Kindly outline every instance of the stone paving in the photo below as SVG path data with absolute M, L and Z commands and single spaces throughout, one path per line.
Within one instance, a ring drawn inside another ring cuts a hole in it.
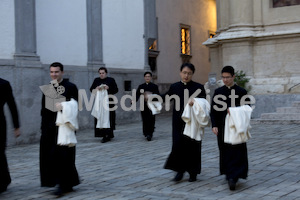
M 250 200 L 259 199 L 300 199 L 300 140 L 299 125 L 267 125 L 253 124 L 252 134 L 253 138 L 248 142 L 249 166 L 249 176 L 247 180 L 240 180 L 237 185 L 236 191 L 230 191 L 224 177 L 219 175 L 218 152 L 216 139 L 208 127 L 206 130 L 202 145 L 202 171 L 197 181 L 192 183 L 188 182 L 188 174 L 186 174 L 181 182 L 177 183 L 171 181 L 176 173 L 162 168 L 171 149 L 171 116 L 157 116 L 157 125 L 153 140 L 149 142 L 141 135 L 141 122 L 117 126 L 114 139 L 110 142 L 104 144 L 100 143 L 100 138 L 93 138 L 93 130 L 80 130 L 77 135 L 78 139 L 76 164 L 82 183 L 74 188 L 74 192 L 66 194 L 60 199 L 85 200 L 108 199 L 139 199 L 143 200 L 152 199 L 162 200 L 169 199 L 183 199 L 192 200 L 197 199 L 210 200 L 219 199 L 223 200 L 236 199 Z M 7 147 L 7 154 L 12 181 L 6 192 L 0 194 L 0 199 L 20 200 L 33 199 L 50 199 L 57 198 L 52 194 L 55 188 L 41 188 L 39 178 L 39 144 L 31 144 Z

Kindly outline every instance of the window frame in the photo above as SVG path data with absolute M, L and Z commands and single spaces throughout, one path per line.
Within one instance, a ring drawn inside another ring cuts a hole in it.
M 191 40 L 191 26 L 189 25 L 184 24 L 180 24 L 180 54 L 186 56 L 192 56 L 192 47 L 191 43 L 192 45 Z M 185 50 L 186 52 L 189 48 L 189 52 L 188 52 L 183 53 L 182 49 L 183 51 L 182 42 L 183 44 L 182 35 L 182 29 L 184 29 L 188 31 L 189 35 L 188 42 L 187 39 L 185 38 L 186 40 L 184 41 L 187 45 L 188 43 L 188 48 L 185 48 Z

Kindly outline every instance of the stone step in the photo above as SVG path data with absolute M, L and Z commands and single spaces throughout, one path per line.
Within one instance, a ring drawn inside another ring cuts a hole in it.
M 251 122 L 251 124 L 300 124 L 300 120 L 291 120 L 275 119 L 252 119 Z
M 261 114 L 261 119 L 278 120 L 300 120 L 300 113 L 265 113 Z
M 276 113 L 300 113 L 300 107 L 280 107 L 276 109 Z
M 300 124 L 300 101 L 295 101 L 294 103 L 293 101 L 292 107 L 280 107 L 276 109 L 276 113 L 262 113 L 260 119 L 253 119 L 252 121 L 253 123 L 270 124 Z
M 291 106 L 296 107 L 300 108 L 300 101 L 296 101 L 292 103 L 294 104 Z

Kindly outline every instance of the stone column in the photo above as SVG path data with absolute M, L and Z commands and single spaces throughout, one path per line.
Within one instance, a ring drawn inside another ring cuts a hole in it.
M 16 48 L 14 57 L 17 66 L 21 66 L 40 67 L 39 56 L 35 53 L 37 52 L 36 37 L 36 27 L 35 4 L 35 0 L 15 0 L 15 26 Z
M 102 27 L 102 0 L 87 0 L 87 27 L 88 49 L 88 62 L 87 64 L 89 69 L 93 71 L 97 70 L 99 67 L 104 66 L 103 59 L 103 48 Z
M 15 42 L 14 65 L 12 72 L 14 78 L 13 85 L 13 90 L 18 110 L 22 134 L 24 136 L 18 139 L 18 143 L 31 143 L 39 140 L 40 134 L 40 119 L 41 93 L 38 86 L 42 85 L 43 81 L 45 78 L 40 58 L 37 54 L 36 25 L 35 0 L 14 0 L 15 18 Z M 16 144 L 15 138 L 11 137 L 8 140 L 8 144 Z M 48 72 L 47 74 L 49 78 Z
M 148 71 L 150 70 L 150 67 L 148 61 L 149 51 L 148 49 L 157 38 L 157 30 L 156 11 L 156 0 L 144 0 L 144 20 L 145 24 L 144 26 L 145 34 L 144 32 L 145 40 L 145 65 L 144 69 Z
M 253 26 L 253 1 L 251 0 L 229 0 L 229 24 L 230 22 L 229 28 L 249 28 Z
M 229 5 L 228 1 L 230 0 L 218 0 L 216 1 L 217 11 L 217 33 L 218 33 L 224 30 L 227 30 L 229 25 Z

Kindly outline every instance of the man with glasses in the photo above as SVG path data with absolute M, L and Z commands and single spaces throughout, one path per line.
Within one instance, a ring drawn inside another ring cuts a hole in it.
M 193 81 L 192 78 L 195 72 L 195 66 L 191 63 L 183 63 L 180 68 L 180 73 L 179 73 L 181 80 L 177 82 L 172 84 L 166 94 L 162 95 L 164 100 L 167 96 L 173 96 L 178 97 L 171 100 L 174 102 L 173 108 L 172 121 L 172 148 L 171 152 L 168 157 L 166 162 L 164 168 L 177 172 L 173 180 L 177 182 L 182 180 L 185 172 L 188 172 L 190 176 L 188 180 L 190 182 L 195 182 L 197 179 L 197 175 L 201 173 L 201 151 L 202 141 L 198 141 L 191 138 L 183 134 L 185 126 L 185 123 L 182 119 L 182 114 L 185 107 L 185 103 L 192 107 L 194 103 L 193 98 L 206 98 L 206 93 L 203 85 L 199 83 Z M 178 103 L 179 107 L 175 105 Z
M 248 174 L 248 163 L 247 148 L 246 143 L 244 143 L 233 145 L 224 143 L 224 137 L 225 119 L 228 112 L 228 107 L 236 107 L 241 106 L 241 100 L 244 95 L 247 95 L 247 91 L 234 83 L 235 74 L 234 73 L 234 68 L 231 66 L 225 66 L 221 72 L 221 77 L 225 85 L 215 90 L 211 106 L 211 111 L 212 131 L 217 137 L 220 156 L 219 165 L 220 163 L 220 174 L 226 176 L 230 190 L 235 190 L 236 184 L 239 178 L 246 179 Z

